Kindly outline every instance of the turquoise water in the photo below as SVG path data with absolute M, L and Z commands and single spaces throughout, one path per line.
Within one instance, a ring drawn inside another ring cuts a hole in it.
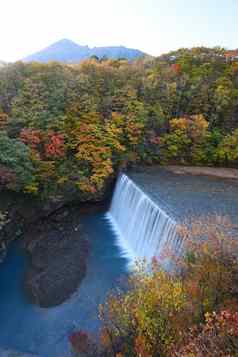
M 74 293 L 70 299 L 61 305 L 53 308 L 43 309 L 33 305 L 28 301 L 24 292 L 23 285 L 24 273 L 27 267 L 28 262 L 28 258 L 21 249 L 19 243 L 15 243 L 10 250 L 7 259 L 0 267 L 0 347 L 19 350 L 19 351 L 35 353 L 41 357 L 62 357 L 70 355 L 70 345 L 68 339 L 70 334 L 75 330 L 82 329 L 94 332 L 98 331 L 99 321 L 97 316 L 98 304 L 104 301 L 108 292 L 119 285 L 127 273 L 127 267 L 128 261 L 123 257 L 119 248 L 116 243 L 116 237 L 106 220 L 104 214 L 96 214 L 94 215 L 84 216 L 79 219 L 83 229 L 88 236 L 91 247 L 91 254 L 88 262 L 87 275 L 77 292 Z

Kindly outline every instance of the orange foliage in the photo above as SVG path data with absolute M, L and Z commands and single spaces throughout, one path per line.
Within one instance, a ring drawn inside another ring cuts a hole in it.
M 173 355 L 179 357 L 186 357 L 190 356 L 199 357 L 228 357 L 237 356 L 238 346 L 238 313 L 226 310 L 218 314 L 214 312 L 210 314 L 206 314 L 206 320 L 204 325 L 200 328 L 196 327 L 190 330 L 187 336 L 187 340 L 184 346 L 177 351 L 175 351 Z
M 174 72 L 178 74 L 181 73 L 181 68 L 182 70 L 181 65 L 182 64 L 180 64 L 174 63 L 176 64 L 173 64 L 172 63 L 171 68 Z
M 26 128 L 21 131 L 20 136 L 21 141 L 29 146 L 34 150 L 38 148 L 38 147 L 42 141 L 42 134 L 41 130 L 32 129 L 28 129 Z

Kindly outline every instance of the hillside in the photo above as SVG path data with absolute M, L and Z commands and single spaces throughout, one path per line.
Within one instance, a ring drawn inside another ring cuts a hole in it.
M 125 58 L 129 60 L 132 60 L 136 58 L 142 57 L 146 54 L 141 51 L 134 49 L 127 48 L 122 46 L 102 47 L 97 47 L 91 48 L 87 46 L 83 46 L 79 45 L 72 41 L 67 39 L 64 39 L 54 43 L 38 52 L 35 53 L 23 59 L 24 62 L 30 62 L 35 61 L 42 62 L 57 61 L 67 63 L 77 63 L 92 56 L 96 56 L 100 59 L 106 57 L 116 59 L 121 58 Z
M 214 49 L 186 49 L 149 61 L 132 62 L 123 60 L 91 60 L 79 66 L 70 66 L 56 62 L 47 64 L 18 62 L 4 67 L 0 72 L 0 132 L 0 186 L 41 196 L 58 196 L 70 199 L 78 196 L 83 199 L 97 198 L 104 194 L 104 188 L 117 171 L 117 167 L 125 166 L 140 162 L 154 164 L 238 167 L 237 145 L 238 141 L 238 70 L 236 61 L 228 61 Z M 74 47 L 76 52 L 77 46 L 67 42 L 70 48 Z

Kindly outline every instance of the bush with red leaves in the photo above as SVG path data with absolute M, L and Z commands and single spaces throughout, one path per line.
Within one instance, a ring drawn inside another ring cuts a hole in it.
M 92 357 L 101 356 L 97 345 L 93 342 L 92 338 L 87 332 L 80 330 L 75 332 L 70 335 L 69 340 L 72 346 L 74 352 L 76 356 L 83 356 Z
M 46 157 L 51 158 L 60 158 L 65 156 L 65 151 L 64 136 L 63 134 L 51 133 L 48 135 L 48 139 L 46 144 L 45 145 L 45 153 Z
M 87 352 L 89 345 L 89 338 L 87 333 L 83 331 L 79 330 L 81 331 L 74 332 L 69 338 L 74 350 L 78 352 Z
M 238 357 L 238 313 L 226 310 L 219 313 L 206 314 L 206 323 L 199 328 L 198 327 L 191 329 L 187 336 L 187 340 L 185 344 L 178 352 L 174 352 L 173 356 L 182 357 L 186 357 L 190 356 L 195 357 Z

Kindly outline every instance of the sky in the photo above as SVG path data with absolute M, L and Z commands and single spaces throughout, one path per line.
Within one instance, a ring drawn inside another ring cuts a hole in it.
M 47 46 L 63 38 L 67 38 L 82 45 L 97 46 L 122 45 L 138 49 L 155 56 L 183 47 L 204 46 L 220 46 L 228 48 L 238 48 L 238 0 L 0 0 L 1 19 L 0 24 L 0 60 L 13 61 L 18 60 Z

